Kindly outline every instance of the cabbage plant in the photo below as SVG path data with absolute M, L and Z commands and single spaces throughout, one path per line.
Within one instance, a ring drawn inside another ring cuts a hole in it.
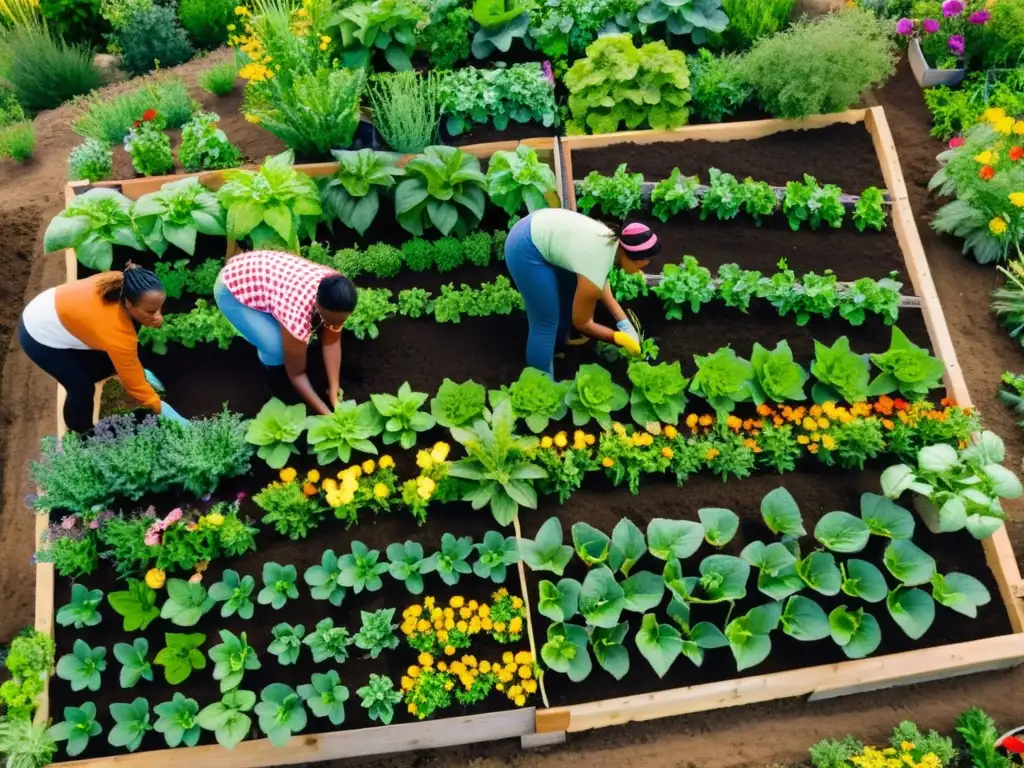
M 572 411 L 573 421 L 576 426 L 584 426 L 593 419 L 604 429 L 610 429 L 612 424 L 611 414 L 622 409 L 629 400 L 629 395 L 625 389 L 614 382 L 609 371 L 597 364 L 585 364 L 580 367 L 566 394 L 565 401 Z
M 426 11 L 418 4 L 410 0 L 375 0 L 375 2 L 358 2 L 350 4 L 338 11 L 329 22 L 330 26 L 338 25 L 343 51 L 342 59 L 345 67 L 362 68 L 369 64 L 372 52 L 381 50 L 388 64 L 396 71 L 411 70 L 412 66 L 410 58 L 416 47 L 417 26 L 426 20 Z
M 514 152 L 501 150 L 494 153 L 489 160 L 486 176 L 488 193 L 492 202 L 504 209 L 511 216 L 522 214 L 524 206 L 529 213 L 549 206 L 548 196 L 556 193 L 556 179 L 552 167 L 538 159 L 537 151 L 525 144 L 519 144 Z
M 676 425 L 685 408 L 687 399 L 685 393 L 689 380 L 681 373 L 681 362 L 653 364 L 640 361 L 629 364 L 628 375 L 633 387 L 630 397 L 631 415 L 634 421 L 644 427 L 653 422 Z
M 461 427 L 471 424 L 484 415 L 486 410 L 486 389 L 481 385 L 471 380 L 459 384 L 446 377 L 434 397 L 430 401 L 430 411 L 438 425 L 446 428 Z
M 778 342 L 774 350 L 770 351 L 758 343 L 754 344 L 750 362 L 753 367 L 754 375 L 750 388 L 753 400 L 758 404 L 770 400 L 777 403 L 797 401 L 803 401 L 806 397 L 804 390 L 804 385 L 808 378 L 808 374 L 800 364 L 794 361 L 792 352 L 786 340 Z
M 515 40 L 525 38 L 530 24 L 530 16 L 528 3 L 521 0 L 474 0 L 472 11 L 473 20 L 480 26 L 472 39 L 471 52 L 476 59 L 487 59 L 496 51 L 507 53 Z
M 874 396 L 887 394 L 897 391 L 910 400 L 916 400 L 941 385 L 945 369 L 944 363 L 930 354 L 927 350 L 911 342 L 899 328 L 893 327 L 891 333 L 891 341 L 889 349 L 885 353 L 871 355 L 872 362 L 881 370 L 881 374 L 872 381 L 867 394 Z
M 849 403 L 863 402 L 868 395 L 870 376 L 870 364 L 868 356 L 851 352 L 849 340 L 846 336 L 842 336 L 829 347 L 815 340 L 815 357 L 810 370 L 817 381 L 812 390 L 812 396 L 816 403 L 845 401 Z
M 524 369 L 516 381 L 500 390 L 489 391 L 489 399 L 493 408 L 507 399 L 515 417 L 524 420 L 531 432 L 540 433 L 547 429 L 550 422 L 563 419 L 568 409 L 565 399 L 571 382 L 556 382 L 549 376 L 538 369 L 529 367 Z
M 337 218 L 343 225 L 363 235 L 373 222 L 378 214 L 382 194 L 395 186 L 397 177 L 404 176 L 405 171 L 396 164 L 401 156 L 396 153 L 382 152 L 366 148 L 358 150 L 331 150 L 339 165 L 337 172 L 321 186 L 321 199 L 324 216 L 329 226 Z
M 119 192 L 113 189 L 97 187 L 75 197 L 64 210 L 52 219 L 44 235 L 44 252 L 48 254 L 67 248 L 75 249 L 76 258 L 84 266 L 97 272 L 110 270 L 113 263 L 113 247 L 117 245 L 143 251 L 145 247 L 134 222 L 131 201 Z
M 692 41 L 696 46 L 708 43 L 712 36 L 724 31 L 730 21 L 722 7 L 722 0 L 652 0 L 640 8 L 637 18 L 644 25 L 653 25 L 664 22 L 668 32 L 674 35 L 690 35 Z
M 225 236 L 225 212 L 216 194 L 206 189 L 195 176 L 179 180 L 166 183 L 157 191 L 142 196 L 135 202 L 133 212 L 136 224 L 147 246 L 159 256 L 163 256 L 169 245 L 173 245 L 191 256 L 195 254 L 197 234 Z
M 741 358 L 729 347 L 723 347 L 708 356 L 694 355 L 698 370 L 690 383 L 690 392 L 705 399 L 718 414 L 720 421 L 724 421 L 726 415 L 733 410 L 738 402 L 744 402 L 751 399 L 751 388 L 754 377 L 754 369 L 750 362 Z
M 481 172 L 479 160 L 474 156 L 455 147 L 445 146 L 431 146 L 425 148 L 423 153 L 410 159 L 405 167 L 407 177 L 397 185 L 395 196 L 397 220 L 404 229 L 414 235 L 421 236 L 427 228 L 434 227 L 444 235 L 464 236 L 481 221 L 486 203 L 486 176 Z

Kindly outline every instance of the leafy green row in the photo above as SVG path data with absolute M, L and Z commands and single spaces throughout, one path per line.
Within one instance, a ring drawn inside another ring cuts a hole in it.
M 803 182 L 789 181 L 780 200 L 775 187 L 748 177 L 741 182 L 733 175 L 714 168 L 709 169 L 709 185 L 703 187 L 698 176 L 683 176 L 679 168 L 674 168 L 670 176 L 654 185 L 649 198 L 652 214 L 665 223 L 671 217 L 700 207 L 702 220 L 714 215 L 719 220 L 733 220 L 741 211 L 754 218 L 758 225 L 781 208 L 794 232 L 807 225 L 817 231 L 823 224 L 839 229 L 846 214 L 842 190 L 833 184 L 819 185 L 815 177 L 805 174 Z M 605 214 L 622 220 L 644 207 L 644 176 L 640 173 L 629 173 L 624 162 L 610 178 L 592 170 L 578 186 L 577 206 L 584 214 L 599 207 Z M 864 190 L 853 206 L 853 223 L 862 232 L 869 227 L 881 232 L 887 219 L 882 191 L 872 186 Z
M 837 607 L 828 615 L 816 601 L 797 593 L 809 589 L 827 597 L 842 594 L 871 603 L 885 601 L 890 616 L 912 640 L 920 638 L 934 622 L 936 602 L 971 618 L 992 599 L 981 581 L 962 573 L 938 574 L 934 559 L 911 542 L 915 517 L 882 495 L 863 494 L 859 516 L 836 510 L 821 517 L 812 534 L 820 547 L 803 556 L 797 539 L 807 534 L 797 503 L 785 488 L 776 488 L 761 501 L 761 514 L 768 529 L 779 538 L 773 542 L 751 541 L 738 557 L 716 553 L 703 557 L 692 576 L 684 576 L 682 562 L 694 555 L 705 542 L 717 550 L 729 543 L 739 528 L 739 518 L 732 510 L 712 508 L 698 510 L 699 521 L 652 519 L 645 533 L 628 519 L 621 520 L 610 536 L 584 522 L 572 525 L 572 545 L 564 544 L 561 523 L 553 517 L 540 527 L 535 539 L 522 542 L 523 559 L 531 569 L 562 575 L 574 551 L 589 570 L 582 583 L 567 578 L 539 583 L 538 611 L 552 622 L 540 655 L 549 668 L 579 682 L 593 669 L 588 647 L 601 666 L 619 680 L 629 671 L 629 657 L 623 642 L 629 626 L 623 611 L 644 615 L 634 642 L 659 676 L 663 676 L 681 654 L 700 667 L 707 649 L 730 647 L 740 671 L 763 662 L 771 653 L 770 633 L 778 628 L 797 640 L 812 641 L 831 637 L 849 658 L 861 658 L 877 650 L 882 638 L 877 620 L 862 608 Z M 773 600 L 725 623 L 723 630 L 708 622 L 691 624 L 691 607 L 720 603 L 735 604 L 746 597 L 751 570 L 757 571 L 757 590 Z M 883 556 L 884 567 L 898 583 L 890 589 L 882 572 L 870 562 L 854 558 L 838 564 L 833 553 L 854 554 L 864 550 L 871 535 L 890 539 Z M 662 573 L 632 569 L 649 554 L 663 563 Z M 666 591 L 669 595 L 668 615 L 677 626 L 661 624 L 653 612 L 663 604 Z M 566 623 L 579 614 L 586 627 Z M 918 587 L 931 584 L 931 595 Z

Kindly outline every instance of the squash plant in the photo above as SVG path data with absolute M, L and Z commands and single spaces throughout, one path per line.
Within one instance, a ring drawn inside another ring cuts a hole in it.
M 411 0 L 376 0 L 372 2 L 358 2 L 341 9 L 329 22 L 329 26 L 337 26 L 341 35 L 342 57 L 345 68 L 362 68 L 368 64 L 373 51 L 381 50 L 389 65 L 396 71 L 412 70 L 411 56 L 416 46 L 418 25 L 427 20 L 427 14 L 421 6 Z
M 179 180 L 166 183 L 157 191 L 141 196 L 134 204 L 134 218 L 139 231 L 147 246 L 159 256 L 163 256 L 169 245 L 174 245 L 190 256 L 195 254 L 197 234 L 225 236 L 225 212 L 216 194 L 206 189 L 195 176 Z
M 379 211 L 381 195 L 396 185 L 396 178 L 405 175 L 405 171 L 396 164 L 401 155 L 364 148 L 359 150 L 332 150 L 332 154 L 339 164 L 338 172 L 324 183 L 321 189 L 321 197 L 324 216 L 330 227 L 337 218 L 347 227 L 363 235 L 373 222 Z
M 458 237 L 464 236 L 481 221 L 486 203 L 486 176 L 481 172 L 479 159 L 455 147 L 445 146 L 429 146 L 420 154 L 410 159 L 406 165 L 406 178 L 398 184 L 395 195 L 395 203 L 398 222 L 407 232 L 420 237 L 428 227 L 434 227 L 444 235 L 453 233 Z
M 237 242 L 250 238 L 255 249 L 283 249 L 293 253 L 299 253 L 299 234 L 313 240 L 322 209 L 319 192 L 314 181 L 307 175 L 294 169 L 294 153 L 288 150 L 265 161 L 257 171 L 245 170 L 232 170 L 225 172 L 226 183 L 218 190 L 217 197 L 227 212 L 226 224 L 227 236 Z
M 107 188 L 97 187 L 89 190 L 73 199 L 65 209 L 51 220 L 44 235 L 44 252 L 48 254 L 67 248 L 75 249 L 76 258 L 83 266 L 98 272 L 110 270 L 113 264 L 113 249 L 115 245 L 143 251 L 145 247 L 137 229 L 132 212 L 132 202 L 118 191 Z

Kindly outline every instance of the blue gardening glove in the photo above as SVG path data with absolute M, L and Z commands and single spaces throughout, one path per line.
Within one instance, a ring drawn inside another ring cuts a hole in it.
M 189 421 L 178 413 L 170 404 L 163 400 L 161 407 L 160 417 L 173 421 L 183 425 L 188 425 Z
M 164 386 L 157 376 L 147 369 L 144 369 L 144 374 L 147 381 L 158 393 L 162 393 L 166 390 Z

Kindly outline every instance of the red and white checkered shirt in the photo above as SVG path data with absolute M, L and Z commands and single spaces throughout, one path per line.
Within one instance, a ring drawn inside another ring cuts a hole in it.
M 270 314 L 290 333 L 300 341 L 308 342 L 312 333 L 312 317 L 319 284 L 324 278 L 338 273 L 334 270 L 288 253 L 273 251 L 255 251 L 231 257 L 221 271 L 220 278 L 225 286 L 238 301 L 250 309 Z

